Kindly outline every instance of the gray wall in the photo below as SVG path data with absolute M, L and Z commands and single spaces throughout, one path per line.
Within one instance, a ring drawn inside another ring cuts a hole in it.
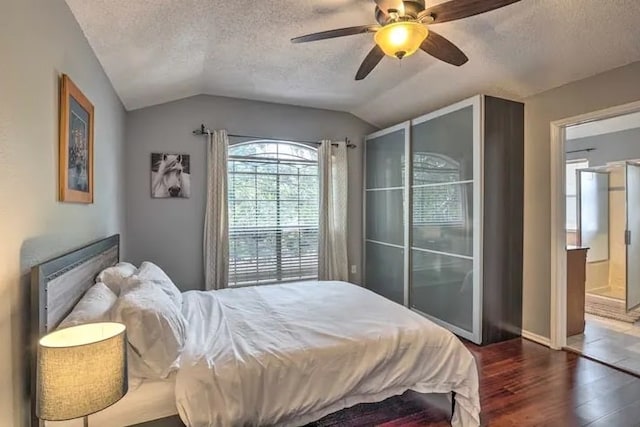
M 551 276 L 550 239 L 551 209 L 550 176 L 550 122 L 627 103 L 640 100 L 640 61 L 629 65 L 559 87 L 525 99 L 525 146 L 524 267 L 523 277 L 524 287 L 523 328 L 528 331 L 545 337 L 550 337 L 550 282 Z
M 0 345 L 0 427 L 27 426 L 28 398 L 25 391 L 26 371 L 26 333 L 29 311 L 28 306 L 29 270 L 32 265 L 98 238 L 122 231 L 124 222 L 124 183 L 122 166 L 126 113 L 72 14 L 63 0 L 2 0 L 0 4 L 0 128 L 0 164 L 2 168 L 0 187 Z M 58 118 L 58 78 L 60 73 L 67 73 L 95 105 L 95 203 L 91 205 L 65 204 L 57 202 Z
M 357 266 L 357 272 L 349 279 L 360 283 L 362 224 L 362 156 L 363 136 L 375 130 L 371 125 L 347 113 L 212 96 L 203 95 L 129 112 L 127 127 L 126 173 L 127 179 L 126 203 L 127 247 L 128 259 L 135 263 L 150 260 L 161 266 L 182 290 L 197 289 L 203 287 L 202 256 L 202 239 L 205 203 L 206 155 L 204 138 L 190 135 L 202 122 L 211 128 L 226 129 L 231 133 L 296 140 L 342 139 L 347 136 L 358 148 L 349 150 L 349 262 Z M 190 199 L 151 199 L 149 178 L 150 152 L 184 152 L 191 155 L 192 195 Z
M 584 159 L 588 160 L 590 166 L 600 166 L 610 162 L 623 160 L 640 159 L 640 127 L 606 134 L 568 140 L 566 141 L 566 151 L 579 150 L 589 148 L 593 148 L 596 150 L 571 153 L 567 153 L 567 160 Z

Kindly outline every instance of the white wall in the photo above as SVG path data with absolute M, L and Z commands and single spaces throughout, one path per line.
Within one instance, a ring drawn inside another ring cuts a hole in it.
M 25 387 L 27 379 L 26 329 L 29 317 L 28 295 L 30 267 L 39 262 L 93 240 L 122 231 L 124 219 L 124 184 L 122 163 L 126 113 L 64 0 L 1 0 L 0 5 L 0 143 L 0 260 L 0 427 L 27 426 L 29 409 Z M 64 204 L 57 202 L 58 78 L 60 73 L 67 73 L 95 105 L 95 203 L 91 205 Z
M 640 100 L 640 61 L 632 64 L 585 79 L 530 97 L 525 100 L 525 175 L 524 238 L 524 296 L 523 329 L 546 337 L 550 337 L 550 286 L 551 270 L 550 247 L 551 200 L 550 185 L 550 123 L 553 121 Z
M 359 148 L 349 150 L 349 234 L 348 251 L 350 263 L 358 265 L 358 271 L 349 278 L 352 282 L 360 283 L 362 235 L 362 159 L 363 136 L 374 131 L 374 127 L 348 113 L 221 97 L 203 95 L 133 111 L 128 113 L 126 161 L 127 190 L 126 195 L 127 217 L 128 259 L 136 263 L 146 260 L 154 261 L 163 268 L 182 290 L 198 289 L 203 286 L 202 251 L 202 238 L 204 218 L 206 178 L 205 137 L 190 134 L 202 123 L 214 129 L 227 129 L 230 133 L 297 140 L 343 139 L 348 136 Z M 175 152 L 191 154 L 191 199 L 151 199 L 149 170 L 151 152 Z

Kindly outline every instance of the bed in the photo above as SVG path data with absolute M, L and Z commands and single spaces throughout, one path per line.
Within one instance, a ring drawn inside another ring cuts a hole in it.
M 116 264 L 120 257 L 120 235 L 114 235 L 65 254 L 33 267 L 31 275 L 31 328 L 32 358 L 35 353 L 37 341 L 42 336 L 54 330 L 69 313 L 82 296 L 95 282 L 95 277 L 105 268 Z M 98 413 L 89 416 L 89 424 L 93 427 L 113 427 L 133 425 L 153 420 L 173 418 L 176 422 L 164 421 L 164 426 L 174 425 L 178 426 L 182 425 L 179 421 L 175 404 L 175 374 L 170 379 L 163 381 L 144 381 L 139 384 L 130 384 L 129 391 L 125 397 L 112 406 Z M 82 426 L 82 419 L 62 422 L 43 422 L 37 419 L 32 408 L 32 426 L 49 427 L 67 427 Z M 31 361 L 31 390 L 35 390 L 35 360 Z
M 476 365 L 470 353 L 455 336 L 421 316 L 358 286 L 341 282 L 301 282 L 289 284 L 241 288 L 207 292 L 191 291 L 184 293 L 182 310 L 188 325 L 186 344 L 177 371 L 166 381 L 148 381 L 131 390 L 122 400 L 104 411 L 90 416 L 90 426 L 106 426 L 131 425 L 179 413 L 186 424 L 194 427 L 214 425 L 302 425 L 344 408 L 365 402 L 376 402 L 411 389 L 420 393 L 454 393 L 456 402 L 451 424 L 457 426 L 479 426 L 478 383 Z M 33 268 L 33 277 L 35 318 L 34 339 L 54 329 L 93 282 L 93 278 L 106 266 L 115 264 L 119 257 L 119 239 L 114 236 Z M 46 423 L 51 426 L 76 424 L 67 423 Z

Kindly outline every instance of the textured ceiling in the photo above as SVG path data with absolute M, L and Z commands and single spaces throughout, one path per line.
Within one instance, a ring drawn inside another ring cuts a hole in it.
M 457 44 L 469 56 L 470 62 L 460 68 L 445 64 L 421 52 L 401 62 L 386 57 L 365 81 L 354 82 L 355 72 L 373 44 L 373 35 L 367 34 L 292 46 L 288 39 L 306 33 L 353 25 L 374 23 L 373 0 L 233 0 L 66 0 L 126 107 L 133 109 L 203 93 L 348 111 L 374 124 L 385 125 L 403 120 L 476 93 L 483 93 L 521 98 L 640 59 L 640 0 L 527 0 L 483 15 L 435 26 L 439 33 Z M 427 6 L 441 2 L 427 0 Z

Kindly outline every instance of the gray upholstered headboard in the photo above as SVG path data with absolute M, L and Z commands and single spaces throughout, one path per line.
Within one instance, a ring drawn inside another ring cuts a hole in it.
M 32 364 L 31 395 L 33 403 L 35 396 L 35 386 L 37 343 L 40 337 L 56 328 L 61 321 L 66 317 L 87 290 L 95 283 L 95 279 L 101 270 L 115 264 L 119 261 L 120 247 L 120 235 L 114 235 L 62 255 L 33 267 L 31 278 L 31 346 Z M 32 426 L 40 425 L 33 410 Z
M 105 268 L 114 265 L 119 261 L 119 235 L 114 235 L 45 262 L 32 268 L 31 292 L 32 306 L 32 325 L 40 337 L 52 330 L 66 317 L 88 288 L 94 284 L 96 276 Z

